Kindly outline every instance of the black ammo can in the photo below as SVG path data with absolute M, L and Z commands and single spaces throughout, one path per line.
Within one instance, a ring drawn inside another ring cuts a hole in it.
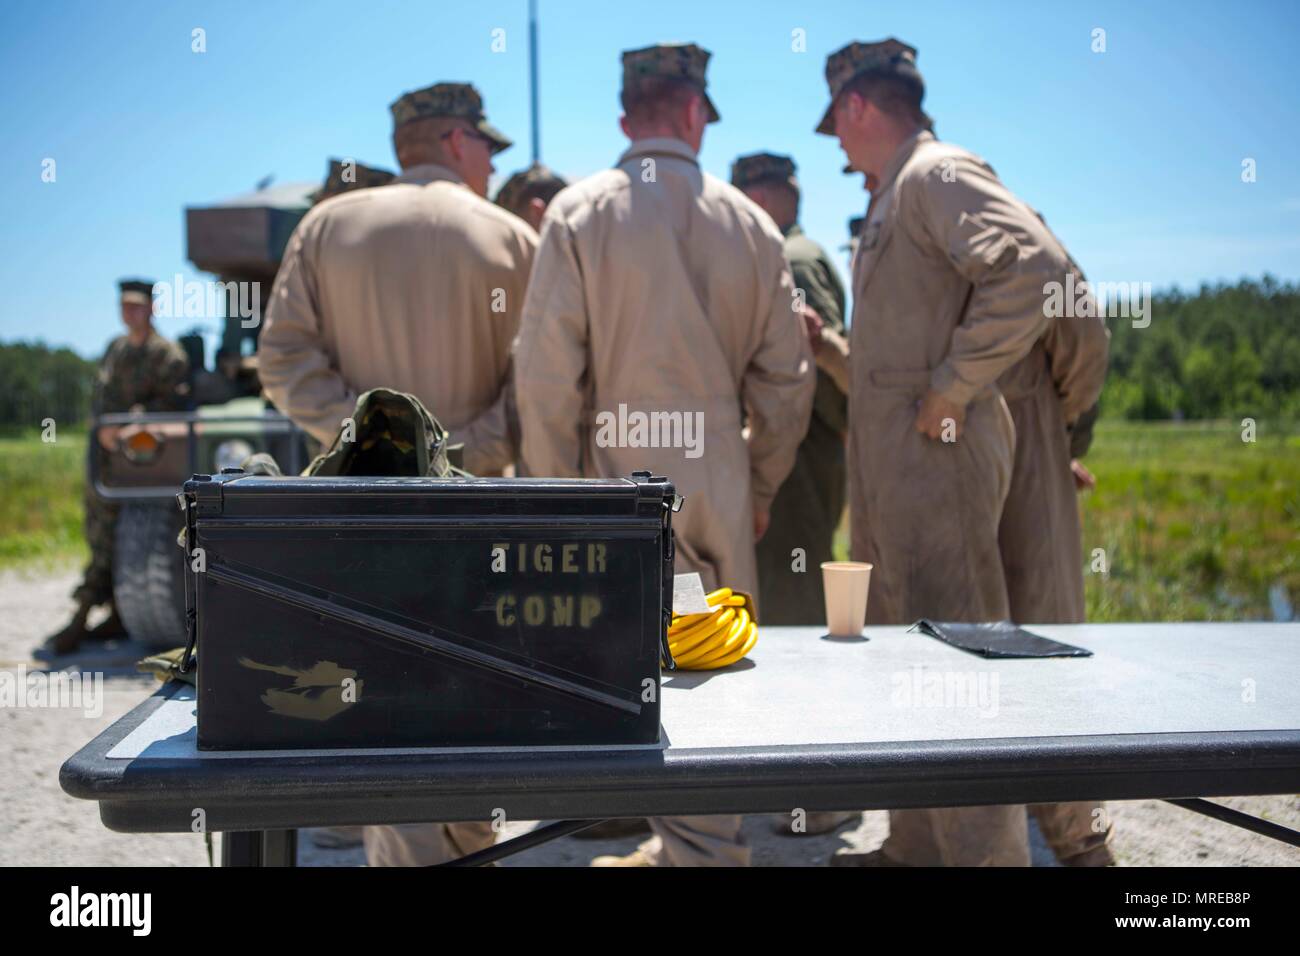
M 188 536 L 187 602 L 197 647 L 198 745 L 201 750 L 652 744 L 659 739 L 659 676 L 672 600 L 672 512 L 680 503 L 669 480 L 640 471 L 628 479 L 273 478 L 236 472 L 187 480 L 182 496 Z

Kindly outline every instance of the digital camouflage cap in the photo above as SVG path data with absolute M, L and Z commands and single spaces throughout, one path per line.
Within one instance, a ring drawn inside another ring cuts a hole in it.
M 489 123 L 485 117 L 482 98 L 472 84 L 445 82 L 405 93 L 390 105 L 395 129 L 415 120 L 433 117 L 448 117 L 465 119 L 491 143 L 491 150 L 494 154 L 510 147 L 514 143 Z
M 708 122 L 717 122 L 721 117 L 707 93 L 706 69 L 711 56 L 710 52 L 693 43 L 660 44 L 622 53 L 624 91 L 635 88 L 638 80 L 651 77 L 665 77 L 685 80 L 697 87 L 703 97 L 708 113 Z
M 765 181 L 782 181 L 798 189 L 798 184 L 795 177 L 796 167 L 792 158 L 784 155 L 761 152 L 739 157 L 734 161 L 731 171 L 731 184 L 741 189 Z
M 331 159 L 325 180 L 321 188 L 314 192 L 311 197 L 314 204 L 352 190 L 386 185 L 395 178 L 395 174 L 389 171 L 366 166 L 351 160 Z
M 825 75 L 832 100 L 815 131 L 820 134 L 835 135 L 833 109 L 838 96 L 853 79 L 866 74 L 892 75 L 902 77 L 916 83 L 924 93 L 923 79 L 916 66 L 917 50 L 893 37 L 885 40 L 869 43 L 854 41 L 827 57 Z
M 537 197 L 548 203 L 557 193 L 568 185 L 567 181 L 543 164 L 537 163 L 512 175 L 500 188 L 495 198 L 495 204 L 513 212 L 519 209 L 527 200 Z

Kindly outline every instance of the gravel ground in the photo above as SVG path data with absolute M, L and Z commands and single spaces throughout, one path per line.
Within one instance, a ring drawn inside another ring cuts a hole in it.
M 77 577 L 74 569 L 0 573 L 0 670 L 47 669 L 104 673 L 103 713 L 89 714 L 74 708 L 0 708 L 0 865 L 208 865 L 203 839 L 189 834 L 118 834 L 101 825 L 95 804 L 66 796 L 58 786 L 58 769 L 64 760 L 155 689 L 155 681 L 135 674 L 132 664 L 144 654 L 139 645 L 127 644 L 50 662 L 32 657 L 42 638 L 64 624 L 72 611 L 69 596 Z M 1115 830 L 1113 848 L 1121 866 L 1196 865 L 1300 865 L 1300 850 L 1156 801 L 1132 801 L 1109 804 Z M 888 830 L 885 812 L 868 812 L 858 824 L 821 837 L 781 837 L 772 832 L 770 818 L 747 817 L 746 832 L 757 865 L 817 866 L 842 846 L 866 851 L 879 845 Z M 565 838 L 516 856 L 503 865 L 583 866 L 597 854 L 631 852 L 638 840 L 587 841 Z M 1293 796 L 1225 798 L 1229 806 L 1300 829 L 1300 798 Z M 359 848 L 323 849 L 314 845 L 307 830 L 300 842 L 300 864 L 318 866 L 362 866 L 365 857 Z M 1057 865 L 1036 830 L 1031 826 L 1034 866 Z M 506 838 L 529 830 L 535 823 L 515 821 L 504 828 Z

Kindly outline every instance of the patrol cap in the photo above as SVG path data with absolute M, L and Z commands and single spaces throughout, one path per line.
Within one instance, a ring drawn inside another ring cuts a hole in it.
M 326 178 L 321 188 L 310 195 L 314 204 L 348 191 L 385 185 L 395 179 L 395 174 L 389 171 L 364 165 L 351 160 L 341 160 L 331 158 L 329 162 Z
M 660 76 L 685 80 L 697 87 L 703 97 L 709 116 L 708 122 L 717 122 L 721 117 L 707 94 L 706 68 L 712 53 L 693 43 L 666 43 L 635 50 L 623 51 L 621 56 L 623 67 L 623 87 L 626 92 L 640 78 Z
M 796 167 L 792 158 L 784 155 L 763 152 L 737 157 L 732 166 L 731 173 L 731 184 L 741 189 L 764 181 L 784 181 L 797 189 L 798 183 L 795 175 Z
M 537 163 L 514 174 L 501 186 L 495 198 L 495 204 L 512 211 L 520 207 L 525 200 L 537 197 L 549 202 L 553 196 L 568 185 L 568 181 L 543 164 Z
M 405 93 L 390 105 L 395 130 L 404 125 L 415 120 L 432 117 L 448 117 L 464 119 L 472 123 L 475 129 L 490 141 L 492 154 L 502 151 L 513 145 L 512 141 L 486 121 L 482 98 L 472 84 L 445 82 Z
M 835 100 L 848 84 L 857 77 L 869 74 L 901 77 L 915 83 L 924 94 L 924 81 L 916 66 L 916 49 L 892 37 L 885 40 L 869 43 L 854 41 L 827 57 L 825 75 L 832 102 L 825 112 L 815 132 L 827 135 L 834 135 L 833 111 Z
M 152 305 L 154 281 L 136 278 L 131 278 L 118 281 L 121 302 L 127 302 L 139 304 Z

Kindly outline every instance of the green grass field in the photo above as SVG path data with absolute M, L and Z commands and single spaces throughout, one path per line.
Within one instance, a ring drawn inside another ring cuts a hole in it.
M 84 476 L 86 456 L 86 432 L 59 429 L 55 443 L 43 443 L 38 431 L 0 436 L 0 567 L 39 562 L 85 560 L 87 553 L 82 534 Z
M 1085 497 L 1083 506 L 1085 554 L 1102 547 L 1108 556 L 1109 575 L 1087 575 L 1088 618 L 1093 621 L 1269 619 L 1269 587 L 1281 582 L 1293 603 L 1300 603 L 1300 428 L 1260 421 L 1254 442 L 1243 442 L 1241 423 L 1102 423 L 1086 463 L 1098 478 L 1098 489 Z
M 1182 620 L 1254 620 L 1270 618 L 1268 594 L 1270 586 L 1281 582 L 1294 604 L 1300 604 L 1300 426 L 1259 422 L 1254 443 L 1243 442 L 1241 425 L 1232 422 L 1148 423 L 1105 421 L 1098 424 L 1094 445 L 1085 462 L 1097 477 L 1098 487 L 1082 499 L 1084 559 L 1090 567 L 1094 549 L 1103 548 L 1108 573 L 1086 575 L 1087 611 L 1091 621 Z M 842 526 L 836 540 L 836 556 L 847 558 L 847 528 Z
M 1097 548 L 1105 549 L 1108 574 L 1087 574 L 1088 619 L 1098 621 L 1268 619 L 1270 586 L 1281 582 L 1293 603 L 1300 604 L 1300 427 L 1259 422 L 1256 442 L 1243 442 L 1238 423 L 1132 423 L 1107 421 L 1099 424 L 1094 448 L 1085 461 L 1098 478 L 1098 489 L 1083 500 L 1085 559 Z M 86 559 L 81 529 L 85 434 L 61 430 L 57 443 L 44 444 L 36 432 L 0 438 L 0 567 L 39 562 L 66 562 Z M 848 544 L 842 528 L 837 538 L 837 553 L 844 555 Z

